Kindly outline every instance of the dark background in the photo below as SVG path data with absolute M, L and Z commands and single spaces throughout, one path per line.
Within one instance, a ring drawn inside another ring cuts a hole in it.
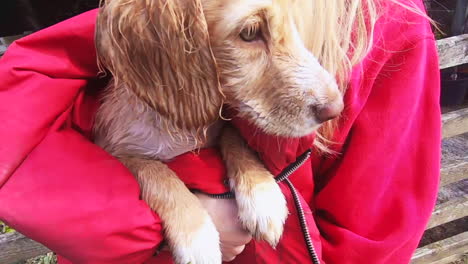
M 9 36 L 22 34 L 27 31 L 36 31 L 54 24 L 76 15 L 92 9 L 98 7 L 99 3 L 99 0 L 0 0 L 0 37 L 5 36 Z
M 99 0 L 0 0 L 0 37 L 22 34 L 27 31 L 36 31 L 54 24 L 71 17 L 99 6 Z M 425 0 L 430 16 L 438 22 L 446 36 L 452 35 L 451 27 L 454 11 L 456 6 L 457 0 Z

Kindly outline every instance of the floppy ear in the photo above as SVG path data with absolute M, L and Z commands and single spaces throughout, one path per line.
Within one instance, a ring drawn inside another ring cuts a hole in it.
M 177 128 L 190 130 L 204 128 L 217 120 L 223 100 L 216 64 L 211 48 L 207 25 L 200 0 L 103 0 L 96 26 L 96 46 L 100 62 L 112 73 L 117 85 L 124 84 L 143 100 Z

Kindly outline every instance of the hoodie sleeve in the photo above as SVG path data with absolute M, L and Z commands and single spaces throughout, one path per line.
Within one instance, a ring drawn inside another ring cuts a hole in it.
M 0 60 L 0 218 L 14 228 L 75 263 L 141 263 L 150 257 L 162 239 L 160 220 L 139 197 L 139 187 L 134 178 L 125 167 L 94 144 L 76 129 L 76 121 L 88 114 L 80 104 L 84 102 L 85 92 L 98 73 L 94 48 L 94 25 L 97 12 L 94 10 L 51 27 L 15 42 Z
M 384 25 L 385 29 L 377 29 L 377 33 L 381 33 L 372 53 L 356 72 L 355 77 L 346 95 L 347 105 L 336 141 L 344 143 L 339 157 L 322 162 L 320 169 L 315 174 L 318 190 L 313 204 L 316 214 L 316 221 L 322 237 L 323 259 L 327 264 L 364 263 L 408 263 L 423 233 L 434 206 L 438 189 L 439 175 L 441 127 L 439 100 L 440 86 L 438 61 L 435 42 L 426 21 L 423 26 L 418 22 L 410 23 L 411 20 L 393 20 Z

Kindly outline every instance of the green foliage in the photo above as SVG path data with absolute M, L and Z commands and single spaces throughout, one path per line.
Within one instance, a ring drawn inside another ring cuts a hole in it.
M 0 222 L 0 234 L 8 233 L 13 232 L 14 232 L 14 229 L 11 228 L 1 221 Z
M 22 261 L 19 263 L 14 263 L 17 264 L 57 264 L 57 259 L 55 254 L 51 252 L 50 253 L 32 258 L 26 261 Z M 6 233 L 15 232 L 15 230 L 5 224 L 4 222 L 0 221 L 0 235 Z
M 55 264 L 57 263 L 57 259 L 55 254 L 51 252 L 50 253 L 27 260 L 24 264 Z

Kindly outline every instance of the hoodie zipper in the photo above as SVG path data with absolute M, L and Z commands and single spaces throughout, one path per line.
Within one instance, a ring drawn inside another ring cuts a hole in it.
M 284 181 L 290 189 L 293 196 L 296 209 L 298 212 L 298 216 L 307 249 L 314 264 L 320 264 L 318 256 L 313 245 L 312 241 L 305 217 L 304 210 L 300 201 L 299 195 L 297 191 L 294 186 L 288 178 L 291 175 L 298 169 L 310 158 L 311 154 L 311 150 L 308 150 L 297 158 L 296 161 L 291 164 L 282 171 L 275 179 L 277 183 Z M 212 198 L 221 199 L 231 199 L 235 198 L 235 194 L 232 192 L 228 192 L 220 194 L 206 194 Z

